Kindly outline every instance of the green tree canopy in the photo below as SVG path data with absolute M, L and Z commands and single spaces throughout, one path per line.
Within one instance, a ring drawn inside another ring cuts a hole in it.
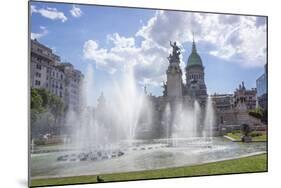
M 54 95 L 48 91 L 44 89 L 31 88 L 31 118 L 32 122 L 36 121 L 36 120 L 41 113 L 49 111 L 54 117 L 55 121 L 55 123 L 58 117 L 63 115 L 64 107 L 63 101 L 58 97 Z
M 264 115 L 264 110 L 262 108 L 258 107 L 254 109 L 249 111 L 249 115 L 250 115 L 259 119 L 261 119 Z

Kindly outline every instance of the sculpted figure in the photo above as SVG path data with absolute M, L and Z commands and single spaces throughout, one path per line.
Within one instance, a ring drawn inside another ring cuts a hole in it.
M 180 49 L 177 45 L 175 41 L 172 45 L 172 43 L 170 40 L 170 45 L 173 49 L 172 57 L 178 60 L 179 60 L 180 50 Z M 170 54 L 169 59 L 171 59 L 170 56 L 171 56 Z

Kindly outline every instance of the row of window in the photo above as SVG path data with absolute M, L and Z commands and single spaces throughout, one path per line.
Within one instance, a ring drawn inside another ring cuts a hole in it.
M 63 74 L 59 74 L 59 72 L 57 72 L 53 71 L 52 74 L 53 77 L 59 78 L 59 76 L 62 81 L 64 77 Z M 49 69 L 47 69 L 47 73 L 48 73 L 52 70 Z
M 189 75 L 189 79 L 196 79 L 197 80 L 198 79 L 202 79 L 202 75 L 198 74 L 200 75 Z
M 64 79 L 64 75 L 59 73 L 60 72 L 52 71 L 52 73 L 50 68 L 48 68 L 47 71 L 47 73 L 50 73 L 51 71 L 52 77 L 56 77 L 55 78 L 63 80 Z M 76 87 L 75 83 L 76 84 L 79 83 L 79 79 L 73 78 L 75 79 L 72 80 L 73 84 L 71 84 L 72 87 Z M 39 70 L 40 70 L 42 69 L 42 65 L 38 64 L 36 64 L 36 68 Z M 49 80 L 49 79 L 48 75 L 46 79 Z M 81 76 L 77 77 L 79 78 Z M 37 76 L 40 77 L 42 76 Z
M 63 90 L 63 87 L 61 83 L 60 86 L 53 83 L 52 84 L 52 88 L 60 89 Z M 50 84 L 46 83 L 46 87 L 49 87 L 49 85 Z
M 64 97 L 63 96 L 62 92 L 57 90 L 58 89 L 52 89 L 52 93 L 60 97 Z
M 37 72 L 35 73 L 36 77 L 41 78 L 41 73 Z
M 53 70 L 52 75 L 54 77 L 59 78 L 59 73 L 57 71 L 56 74 Z M 64 77 L 63 74 L 60 74 L 60 78 L 62 81 Z
M 36 75 L 37 77 L 41 77 L 41 73 L 36 72 Z M 63 80 L 63 75 L 61 75 L 61 80 Z M 48 77 L 47 75 L 46 80 L 49 80 L 49 76 Z
M 44 54 L 48 56 L 50 56 L 50 53 L 48 51 L 38 48 L 37 49 L 37 50 L 39 53 Z
M 36 68 L 39 70 L 43 69 L 41 68 L 43 67 L 39 64 L 36 64 Z
M 59 72 L 57 72 L 53 71 L 52 74 L 53 77 L 60 78 L 62 81 L 64 78 L 63 74 L 59 74 Z M 38 64 L 36 64 L 36 69 L 41 70 L 42 69 L 42 65 Z M 48 73 L 52 70 L 49 69 L 47 69 L 47 73 Z
M 35 80 L 35 84 L 36 86 L 40 86 L 40 84 L 41 84 L 39 80 Z
M 49 65 L 51 61 L 52 60 L 47 60 L 40 57 L 32 57 L 32 60 L 36 60 L 41 63 L 47 63 Z M 41 69 L 41 68 L 40 67 L 40 69 Z
M 52 80 L 52 84 L 55 85 L 59 85 L 57 86 L 63 87 L 63 84 L 62 83 L 58 83 L 58 81 Z
M 52 84 L 52 87 L 55 88 L 59 89 L 63 89 L 63 87 L 61 85 L 60 87 L 57 85 Z

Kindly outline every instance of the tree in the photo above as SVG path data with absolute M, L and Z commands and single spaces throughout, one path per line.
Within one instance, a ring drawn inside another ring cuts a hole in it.
M 268 122 L 268 110 L 266 109 L 264 109 L 262 119 L 261 117 L 261 121 L 267 124 Z
M 63 114 L 64 109 L 64 105 L 61 99 L 58 97 L 54 95 L 51 95 L 49 99 L 49 104 L 48 106 L 51 112 L 54 116 L 54 120 L 56 125 L 57 123 L 58 118 L 62 116 Z
M 53 115 L 55 124 L 57 123 L 58 117 L 60 117 L 63 115 L 64 105 L 62 100 L 58 97 L 54 95 L 48 91 L 44 89 L 31 88 L 31 119 L 33 124 L 38 118 L 41 113 L 49 111 Z
M 249 111 L 249 115 L 259 119 L 263 119 L 262 118 L 264 115 L 264 110 L 262 108 L 258 107 L 259 108 L 256 108 L 252 110 Z
M 41 95 L 39 94 L 37 89 L 31 89 L 31 123 L 34 123 L 37 119 L 39 114 L 43 112 L 44 110 L 43 106 L 42 105 L 43 101 Z
M 50 104 L 50 100 L 52 96 L 52 95 L 51 93 L 44 89 L 34 89 L 37 90 L 38 94 L 41 96 L 42 100 L 42 105 L 44 108 L 48 108 L 49 102 Z

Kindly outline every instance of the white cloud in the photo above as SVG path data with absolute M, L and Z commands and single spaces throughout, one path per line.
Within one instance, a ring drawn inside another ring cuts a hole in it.
M 31 9 L 31 14 L 34 13 L 38 12 L 37 11 L 36 6 L 32 5 L 31 4 L 30 11 Z
M 31 14 L 33 13 L 37 13 L 46 18 L 53 20 L 61 20 L 63 22 L 67 21 L 67 17 L 63 14 L 65 13 L 59 11 L 55 8 L 51 8 L 49 7 L 45 9 L 44 8 L 38 9 L 37 10 L 36 6 L 32 5 L 31 8 Z
M 89 40 L 84 43 L 83 51 L 84 57 L 84 58 L 89 59 L 95 61 L 98 68 L 106 70 L 113 74 L 117 69 L 119 63 L 120 65 L 124 59 L 124 58 L 118 56 L 113 53 L 108 52 L 108 50 L 107 49 L 99 48 L 97 41 Z
M 40 26 L 41 32 L 35 33 L 31 32 L 31 39 L 38 39 L 48 34 L 48 31 L 46 27 L 44 26 Z
M 101 48 L 95 40 L 89 40 L 84 43 L 83 53 L 85 58 L 94 62 L 98 68 L 107 71 L 112 74 L 122 71 L 128 66 L 133 66 L 136 78 L 139 84 L 143 85 L 146 84 L 152 87 L 159 87 L 159 84 L 166 80 L 166 70 L 169 64 L 167 58 L 171 49 L 168 41 L 177 41 L 178 45 L 182 48 L 182 53 L 186 53 L 182 47 L 184 43 L 192 41 L 192 32 L 194 32 L 196 41 L 205 45 L 197 46 L 199 53 L 207 53 L 233 63 L 238 63 L 242 66 L 249 67 L 254 67 L 261 66 L 265 63 L 266 31 L 265 23 L 260 20 L 257 25 L 255 17 L 239 16 L 228 16 L 224 15 L 178 12 L 156 11 L 154 16 L 136 32 L 135 36 L 129 37 L 121 36 L 117 33 L 107 35 L 107 42 L 111 48 Z M 186 60 L 181 56 L 180 67 L 184 70 Z M 136 37 L 140 37 L 140 44 L 136 45 Z M 185 81 L 185 76 L 183 73 L 183 81 Z
M 107 35 L 107 37 L 108 41 L 112 41 L 114 44 L 116 49 L 117 48 L 129 48 L 134 46 L 135 44 L 135 39 L 132 37 L 128 38 L 120 36 L 118 33 L 115 33 L 111 35 Z
M 82 16 L 82 12 L 83 13 L 80 8 L 74 5 L 73 5 L 71 10 L 70 11 L 71 15 L 76 18 Z
M 137 32 L 136 36 L 140 36 L 147 40 L 151 40 L 162 46 L 167 45 L 167 40 L 174 40 L 183 43 L 192 41 L 192 32 L 194 32 L 196 40 L 203 42 L 212 47 L 212 49 L 203 49 L 205 53 L 207 53 L 241 65 L 247 67 L 264 66 L 266 59 L 265 49 L 266 47 L 266 31 L 265 18 L 249 16 L 221 15 L 217 14 L 196 13 L 192 13 L 169 11 L 157 11 L 154 17 L 151 18 L 146 25 L 145 25 Z
M 148 41 L 143 41 L 140 47 L 135 46 L 135 38 L 128 38 L 121 36 L 117 33 L 107 36 L 108 41 L 114 46 L 108 49 L 100 48 L 97 42 L 92 40 L 89 40 L 84 43 L 83 53 L 85 58 L 94 61 L 97 67 L 103 70 L 107 71 L 112 74 L 116 73 L 118 71 L 125 71 L 129 67 L 133 67 L 136 78 L 140 85 L 146 84 L 154 86 L 158 85 L 165 80 L 165 71 L 168 65 L 168 61 L 166 58 L 168 51 L 163 48 L 159 48 L 155 43 Z

